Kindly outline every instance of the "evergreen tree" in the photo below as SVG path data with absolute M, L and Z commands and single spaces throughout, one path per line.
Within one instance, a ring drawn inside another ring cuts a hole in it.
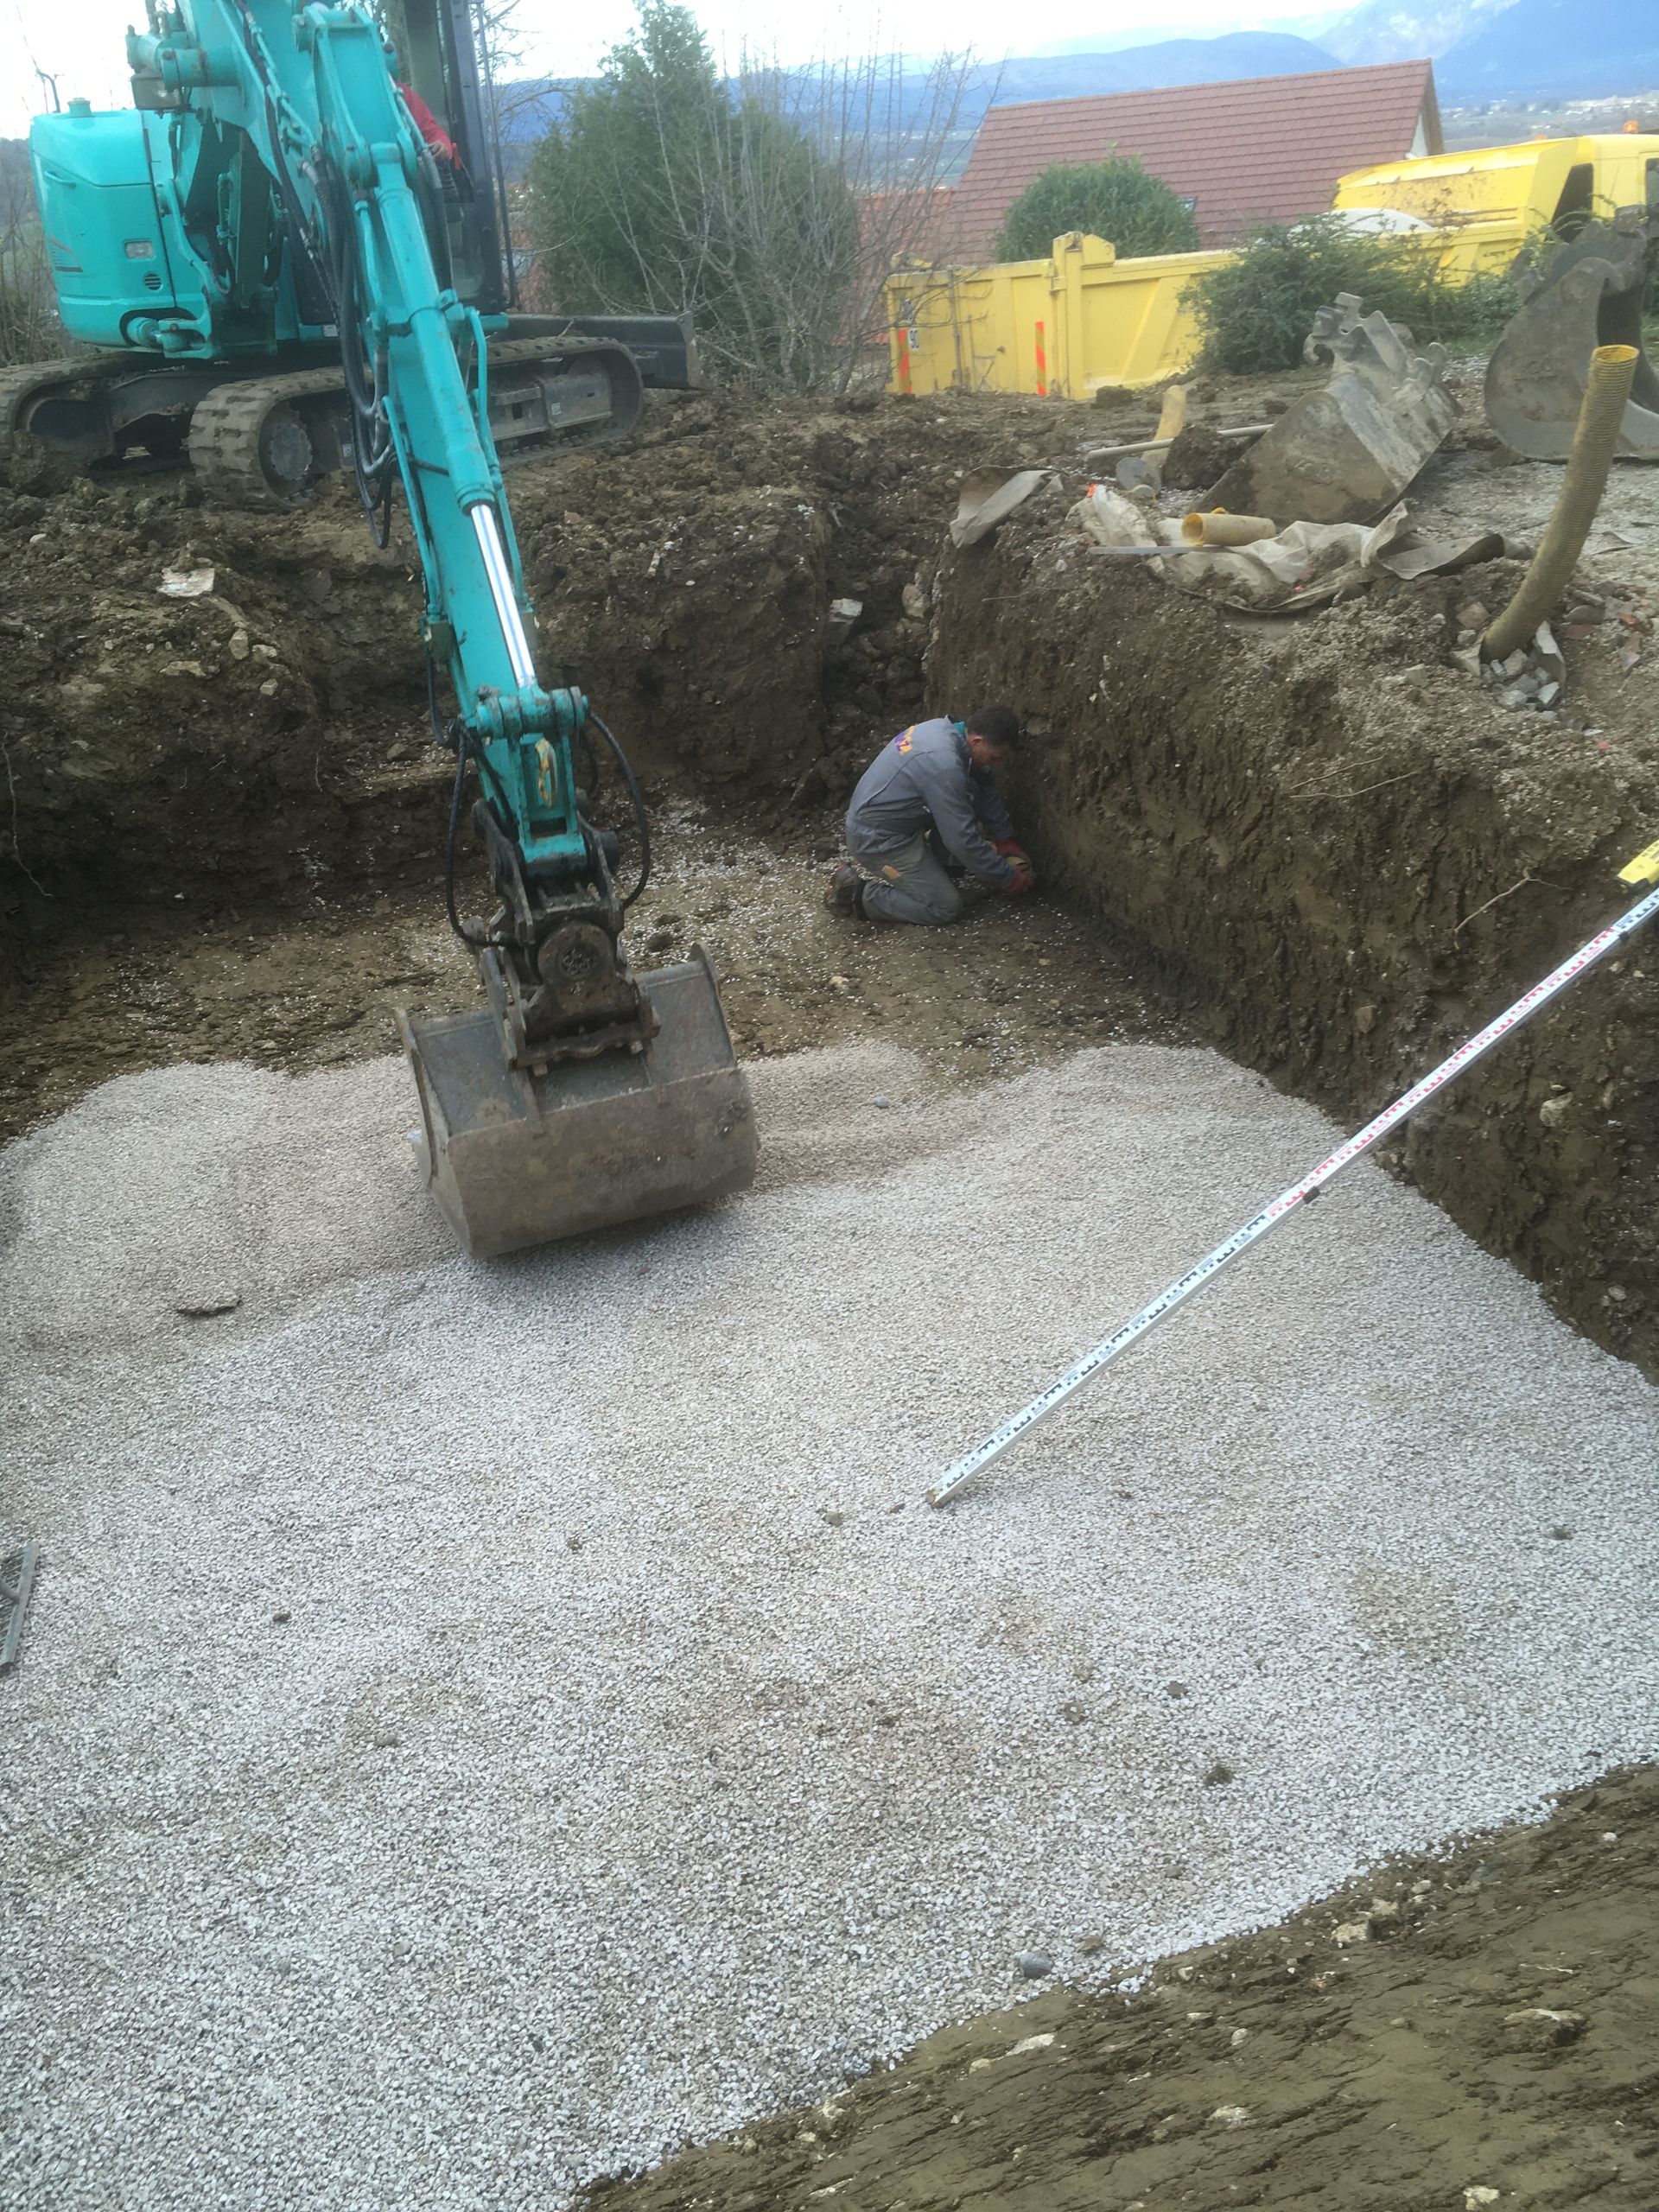
M 691 314 L 702 356 L 716 369 L 810 385 L 824 373 L 840 336 L 858 251 L 856 210 L 846 184 L 798 127 L 753 95 L 736 99 L 718 73 L 694 14 L 677 0 L 640 0 L 635 30 L 605 57 L 596 82 L 573 89 L 563 119 L 537 149 L 529 175 L 529 230 L 556 305 L 570 311 Z

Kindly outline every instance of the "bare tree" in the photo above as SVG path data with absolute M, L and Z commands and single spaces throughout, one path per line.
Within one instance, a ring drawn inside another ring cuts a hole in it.
M 948 237 L 948 187 L 966 154 L 964 110 L 984 75 L 970 52 L 946 53 L 919 67 L 900 54 L 823 60 L 791 71 L 746 57 L 735 84 L 739 117 L 772 118 L 801 135 L 853 201 L 856 231 L 849 253 L 842 244 L 842 207 L 836 194 L 824 191 L 810 211 L 810 226 L 820 251 L 803 261 L 778 251 L 764 177 L 752 168 L 733 181 L 741 222 L 753 233 L 754 263 L 766 287 L 787 308 L 811 362 L 807 381 L 845 391 L 886 332 L 883 286 L 893 270 L 937 258 Z M 831 302 L 815 282 L 814 261 L 845 272 L 840 296 Z
M 24 363 L 48 358 L 64 351 L 67 342 L 57 314 L 54 291 L 33 190 L 26 146 L 22 141 L 0 140 L 0 364 Z
M 703 360 L 716 375 L 842 391 L 870 359 L 887 274 L 932 248 L 943 184 L 963 147 L 963 108 L 978 73 L 965 54 L 913 68 L 900 55 L 827 60 L 794 69 L 747 54 L 733 76 L 721 73 L 690 10 L 672 0 L 642 0 L 639 30 L 608 56 L 597 84 L 575 93 L 567 116 L 539 148 L 531 168 L 529 217 L 550 304 L 577 311 L 690 313 Z

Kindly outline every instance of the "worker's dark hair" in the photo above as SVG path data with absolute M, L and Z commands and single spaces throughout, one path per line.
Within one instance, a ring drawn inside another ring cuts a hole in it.
M 995 747 L 1006 749 L 1014 746 L 1018 741 L 1020 731 L 1018 718 L 1013 709 L 1002 705 L 988 705 L 976 709 L 969 716 L 964 727 L 968 734 L 981 735 Z

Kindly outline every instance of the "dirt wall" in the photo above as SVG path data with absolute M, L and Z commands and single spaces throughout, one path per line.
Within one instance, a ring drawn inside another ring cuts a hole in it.
M 42 893 L 129 903 L 182 881 L 263 892 L 326 871 L 379 872 L 442 831 L 444 758 L 429 747 L 417 627 L 422 592 L 405 517 L 395 518 L 391 547 L 376 550 L 349 487 L 334 485 L 296 514 L 235 513 L 204 506 L 188 474 L 83 482 L 49 499 L 0 489 L 0 546 L 10 588 L 0 620 L 10 680 L 0 697 L 9 818 L 0 823 L 0 936 L 54 924 Z M 585 688 L 645 772 L 747 798 L 812 801 L 854 776 L 889 720 L 920 702 L 925 626 L 902 598 L 953 505 L 960 464 L 1021 449 L 998 414 L 974 415 L 964 443 L 950 406 L 898 418 L 712 396 L 659 403 L 629 442 L 514 476 L 511 487 L 527 582 L 539 615 L 544 676 Z M 212 588 L 183 599 L 163 590 L 168 575 L 212 573 Z M 853 632 L 832 631 L 829 605 L 839 596 L 861 603 Z
M 298 516 L 242 516 L 203 509 L 188 476 L 111 486 L 85 481 L 51 500 L 0 492 L 0 545 L 10 587 L 0 620 L 9 673 L 0 707 L 8 786 L 7 868 L 0 871 L 0 935 L 54 931 L 64 905 L 133 904 L 209 881 L 236 891 L 303 882 L 325 872 L 383 870 L 413 834 L 387 724 L 418 709 L 420 660 L 412 641 L 418 604 L 405 550 L 376 551 L 355 511 L 334 499 Z M 183 597 L 165 590 L 169 576 L 203 587 Z
M 1047 885 L 1152 950 L 1170 986 L 1229 1052 L 1357 1124 L 1630 902 L 1612 877 L 1659 820 L 1649 768 L 1617 760 L 1574 732 L 1503 724 L 1446 658 L 1449 597 L 1504 588 L 1508 569 L 1274 626 L 1239 623 L 1149 577 L 1090 556 L 1065 531 L 1055 510 L 946 562 L 940 577 L 929 682 L 938 698 L 1007 697 L 1044 728 L 1016 772 L 1014 798 Z M 1659 1260 L 1654 1249 L 1659 1154 L 1659 940 L 1637 938 L 1630 957 L 1592 976 L 1409 1123 L 1388 1156 L 1484 1245 L 1513 1257 L 1588 1334 L 1654 1370 L 1659 1364 Z

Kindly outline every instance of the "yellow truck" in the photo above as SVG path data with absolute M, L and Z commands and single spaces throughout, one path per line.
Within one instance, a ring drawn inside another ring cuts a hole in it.
M 1482 269 L 1501 272 L 1529 238 L 1634 205 L 1659 209 L 1659 136 L 1627 131 L 1527 143 L 1440 155 L 1358 170 L 1339 179 L 1333 202 L 1335 211 L 1359 218 L 1370 211 L 1401 215 L 1431 232 L 1449 274 Z
M 1193 281 L 1231 257 L 1223 251 L 1120 259 L 1109 242 L 1076 231 L 1054 239 L 1050 257 L 1018 263 L 895 270 L 887 284 L 891 391 L 922 393 L 950 388 L 1029 392 L 1085 400 L 1102 386 L 1133 389 L 1155 385 L 1192 365 L 1201 341 L 1184 296 Z M 1401 236 L 1436 255 L 1450 277 L 1505 270 L 1523 245 L 1549 228 L 1634 205 L 1659 210 L 1659 135 L 1627 132 L 1530 142 L 1405 161 L 1354 172 L 1338 180 L 1332 206 L 1358 226 Z

